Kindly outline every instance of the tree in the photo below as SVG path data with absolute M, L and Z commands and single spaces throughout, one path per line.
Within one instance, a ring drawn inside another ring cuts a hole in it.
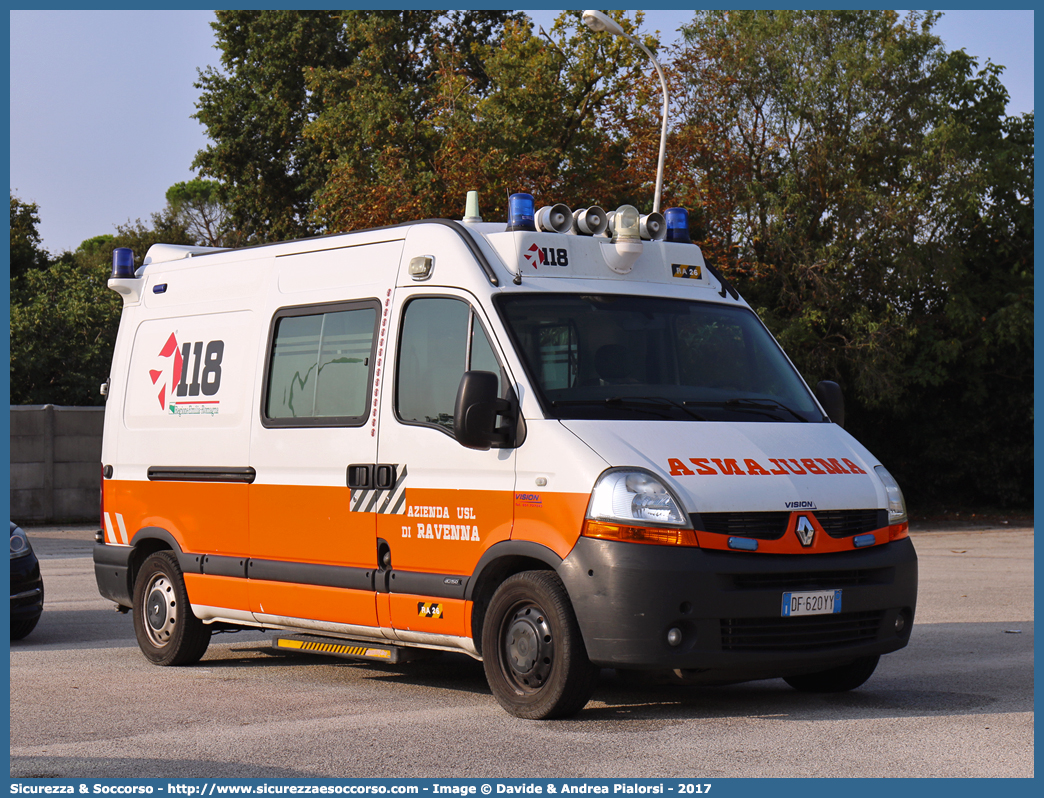
M 585 203 L 623 201 L 630 184 L 620 179 L 625 143 L 598 121 L 605 104 L 628 79 L 639 75 L 643 57 L 627 42 L 578 30 L 579 13 L 565 14 L 550 35 L 537 39 L 520 11 L 406 11 L 282 12 L 219 12 L 216 24 L 224 74 L 211 68 L 201 75 L 198 114 L 214 143 L 198 155 L 195 164 L 203 176 L 218 179 L 232 225 L 256 242 L 384 224 L 429 216 L 460 216 L 466 190 L 480 188 L 486 216 L 504 216 L 507 195 L 518 190 Z M 629 31 L 633 23 L 616 14 Z
M 39 210 L 37 204 L 23 202 L 12 194 L 10 196 L 10 269 L 12 278 L 18 277 L 31 269 L 45 269 L 49 265 L 50 257 L 40 246 L 41 238 L 37 228 L 39 224 Z
M 505 218 L 507 195 L 522 190 L 533 194 L 539 203 L 568 200 L 578 205 L 625 199 L 632 187 L 620 178 L 625 142 L 598 122 L 607 101 L 627 80 L 639 75 L 642 56 L 632 45 L 610 36 L 598 37 L 578 30 L 579 12 L 563 13 L 550 34 L 536 38 L 527 23 L 508 18 L 495 37 L 462 43 L 437 27 L 420 48 L 398 18 L 354 12 L 346 18 L 347 37 L 365 42 L 348 69 L 313 71 L 308 82 L 322 108 L 304 132 L 322 146 L 322 157 L 333 165 L 327 183 L 316 196 L 315 220 L 331 232 L 435 216 L 460 217 L 467 190 L 480 189 L 484 218 Z M 417 50 L 429 65 L 419 73 L 398 68 Z M 624 27 L 633 30 L 632 22 L 617 14 Z M 388 42 L 402 43 L 399 53 Z
M 256 243 L 306 236 L 316 232 L 309 220 L 312 194 L 323 185 L 329 167 L 319 158 L 316 144 L 300 136 L 305 123 L 317 112 L 312 94 L 305 87 L 305 75 L 312 68 L 345 66 L 353 55 L 342 46 L 340 17 L 333 11 L 217 11 L 214 24 L 223 72 L 211 67 L 201 72 L 196 87 L 201 90 L 195 117 L 205 126 L 212 143 L 198 153 L 192 165 L 203 177 L 217 179 L 222 185 L 232 226 Z
M 222 189 L 217 181 L 198 179 L 176 183 L 167 190 L 166 197 L 169 211 L 200 246 L 223 247 L 235 247 L 241 243 L 242 236 L 232 229 L 228 213 L 222 201 Z
M 938 286 L 930 305 L 918 307 L 909 322 L 916 331 L 916 342 L 905 365 L 913 382 L 902 403 L 879 410 L 855 429 L 881 457 L 895 463 L 915 495 L 935 505 L 1006 507 L 1032 507 L 1034 394 L 1033 389 L 1033 113 L 1012 119 L 1002 116 L 1006 97 L 995 66 L 989 64 L 974 78 L 970 76 L 955 103 L 954 122 L 969 141 L 975 164 L 953 187 L 945 242 L 933 265 Z M 975 62 L 964 65 L 970 74 Z

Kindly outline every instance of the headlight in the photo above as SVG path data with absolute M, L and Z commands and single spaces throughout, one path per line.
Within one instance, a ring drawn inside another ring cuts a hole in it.
M 678 501 L 660 480 L 649 472 L 638 469 L 611 469 L 603 473 L 595 483 L 586 517 L 593 520 L 630 524 L 637 522 L 644 526 L 691 526 L 687 514 L 683 512 Z
M 698 542 L 690 521 L 674 494 L 652 473 L 637 468 L 616 468 L 605 471 L 595 483 L 581 534 L 585 537 L 631 543 L 698 547 Z
M 884 466 L 875 466 L 875 471 L 883 483 L 886 493 L 889 524 L 893 525 L 907 521 L 907 514 L 903 494 L 898 484 Z
M 11 559 L 13 559 L 30 554 L 32 550 L 31 546 L 24 532 L 18 527 L 13 527 L 11 531 L 10 542 L 10 553 Z

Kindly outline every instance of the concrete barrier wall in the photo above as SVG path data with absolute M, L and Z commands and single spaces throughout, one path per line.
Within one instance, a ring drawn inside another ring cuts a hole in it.
M 104 408 L 48 405 L 11 406 L 11 520 L 20 523 L 47 523 L 61 521 L 98 522 L 100 509 L 100 463 Z

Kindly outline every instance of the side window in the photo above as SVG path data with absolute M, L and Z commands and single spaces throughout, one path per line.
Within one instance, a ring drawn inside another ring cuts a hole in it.
M 400 339 L 397 368 L 396 412 L 400 420 L 409 423 L 433 424 L 452 432 L 454 406 L 458 387 L 463 373 L 468 370 L 490 371 L 498 375 L 498 386 L 504 385 L 501 369 L 492 347 L 470 305 L 461 300 L 442 297 L 413 299 L 406 305 Z
M 275 316 L 268 355 L 263 415 L 267 426 L 360 426 L 367 419 L 374 360 L 373 351 L 379 311 L 377 303 L 365 302 L 333 306 L 283 309 Z

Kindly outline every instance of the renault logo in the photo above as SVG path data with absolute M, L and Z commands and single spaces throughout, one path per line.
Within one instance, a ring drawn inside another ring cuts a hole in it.
M 802 546 L 807 547 L 812 545 L 815 532 L 814 528 L 808 517 L 804 515 L 800 515 L 797 520 L 796 529 L 796 533 Z

